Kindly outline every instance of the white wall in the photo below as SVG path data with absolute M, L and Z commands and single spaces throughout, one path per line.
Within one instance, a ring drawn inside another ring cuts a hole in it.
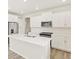
M 25 32 L 25 23 L 24 19 L 18 18 L 18 16 L 10 14 L 8 16 L 8 22 L 17 22 L 19 25 L 19 34 L 24 34 Z

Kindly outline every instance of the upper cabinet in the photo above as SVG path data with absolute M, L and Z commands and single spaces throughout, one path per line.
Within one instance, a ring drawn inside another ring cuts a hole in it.
M 71 27 L 71 12 L 67 12 L 66 15 L 65 23 L 65 27 Z
M 70 14 L 70 12 L 68 11 L 63 11 L 65 12 L 61 12 L 55 13 L 53 14 L 53 18 L 52 23 L 53 21 L 53 27 L 70 27 L 71 25 L 70 26 L 71 22 L 70 24 L 71 20 L 70 17 L 71 19 Z
M 41 14 L 37 16 L 32 16 L 30 20 L 31 20 L 31 27 L 41 27 L 42 24 L 40 23 L 44 22 L 48 22 L 51 21 L 51 23 L 53 19 L 52 18 L 52 14 L 50 13 L 45 13 Z
M 41 21 L 42 17 L 40 16 L 33 16 L 35 17 L 31 17 L 30 20 L 31 27 L 41 27 Z
M 54 15 L 53 13 L 53 18 L 52 23 L 53 21 L 53 27 L 64 27 L 64 15 L 63 15 L 60 13 L 55 13 Z
M 31 17 L 31 27 L 41 27 L 41 22 L 53 21 L 52 22 L 52 27 L 71 27 L 71 21 L 70 17 L 71 19 L 70 15 L 70 11 L 59 11 L 61 12 L 49 13 L 50 12 L 42 14 L 41 14 L 38 16 Z

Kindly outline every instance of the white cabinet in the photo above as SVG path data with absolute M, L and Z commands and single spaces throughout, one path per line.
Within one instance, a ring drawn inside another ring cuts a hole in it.
M 70 37 L 71 33 L 70 35 L 71 31 L 70 32 L 71 28 L 70 30 L 71 24 L 71 18 L 70 11 L 64 11 L 66 12 L 61 12 L 55 13 L 53 14 L 53 18 L 52 23 L 53 21 L 53 32 L 54 34 L 52 36 L 53 40 L 52 38 L 52 48 L 56 48 L 62 50 L 70 52 L 71 48 L 71 35 Z M 61 27 L 62 27 L 62 28 L 61 29 Z M 68 27 L 69 27 L 69 28 L 68 29 Z
M 31 27 L 41 27 L 41 21 L 42 17 L 40 16 L 33 16 L 35 17 L 31 17 L 30 21 Z
M 70 11 L 61 11 L 63 12 L 50 13 L 49 12 L 41 15 L 36 16 L 32 16 L 31 19 L 31 27 L 41 27 L 41 22 L 44 21 L 52 21 L 52 26 L 55 27 L 71 27 L 71 15 Z
M 65 42 L 64 40 L 65 46 L 65 50 L 70 51 L 71 51 L 71 29 L 66 29 L 65 34 L 66 32 L 65 37 Z
M 71 27 L 71 13 L 70 12 L 66 12 L 65 21 L 65 27 Z
M 11 35 L 9 36 L 10 40 L 10 49 L 14 52 L 15 52 L 21 56 L 25 58 L 23 59 L 50 59 L 50 39 L 49 38 L 37 37 L 34 38 L 30 37 L 25 37 L 22 35 L 14 34 L 16 35 Z
M 64 17 L 62 13 L 57 13 L 53 14 L 53 27 L 64 27 Z
M 64 41 L 64 37 L 56 36 L 54 34 L 52 44 L 53 49 L 54 48 L 63 49 L 64 51 L 65 46 Z
M 71 46 L 70 48 L 71 44 L 71 42 L 70 44 L 71 40 L 70 36 L 71 38 L 70 33 L 70 29 L 54 29 L 53 32 L 54 30 L 53 34 L 54 33 L 52 36 L 52 48 L 56 48 L 62 50 L 70 52 L 71 48 Z
M 41 27 L 41 22 L 53 21 L 51 20 L 53 20 L 52 16 L 53 18 L 53 14 L 48 12 L 49 13 L 44 13 L 36 16 L 32 16 L 30 20 L 31 20 L 31 27 Z
M 53 14 L 53 18 L 52 23 L 53 21 L 53 27 L 70 27 L 71 25 L 71 21 L 70 17 L 71 19 L 70 11 L 64 11 L 66 12 L 61 12 L 55 13 Z

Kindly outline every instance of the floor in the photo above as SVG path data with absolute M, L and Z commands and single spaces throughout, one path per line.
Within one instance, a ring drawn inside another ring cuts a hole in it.
M 8 59 L 25 59 L 23 57 L 17 54 L 10 50 L 8 52 Z
M 50 59 L 71 59 L 71 54 L 69 52 L 65 52 L 57 49 L 51 49 Z M 10 50 L 9 49 L 8 59 L 25 59 L 23 57 L 18 55 L 18 54 L 15 53 Z
M 68 52 L 63 51 L 61 50 L 55 49 L 51 49 L 50 59 L 71 59 L 71 54 Z

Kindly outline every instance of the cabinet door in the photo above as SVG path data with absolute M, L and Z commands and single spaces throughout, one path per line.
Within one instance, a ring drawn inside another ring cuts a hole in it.
M 40 16 L 34 16 L 36 17 L 31 17 L 30 21 L 31 27 L 41 27 L 41 21 L 42 17 Z
M 65 42 L 65 51 L 66 49 L 69 53 L 71 50 L 71 31 L 72 30 L 68 29 L 66 31 L 65 39 L 64 44 Z
M 70 29 L 55 29 L 54 31 L 53 29 L 52 42 L 52 48 L 56 48 L 61 50 L 70 52 L 71 48 L 70 45 L 71 47 L 71 36 L 70 31 L 71 33 Z
M 64 12 L 54 13 L 53 16 L 53 27 L 70 27 L 71 25 L 71 16 L 70 11 L 66 11 Z
M 71 27 L 71 13 L 70 12 L 66 12 L 65 23 L 65 27 Z
M 66 40 L 64 40 L 65 47 L 64 50 L 70 52 L 71 50 L 71 42 L 70 38 L 67 37 Z
M 62 13 L 57 13 L 53 14 L 53 27 L 64 27 L 64 23 L 65 21 L 64 17 L 65 17 L 64 13 L 60 12 Z
M 55 48 L 63 50 L 65 48 L 64 43 L 64 32 L 65 34 L 64 29 L 60 29 L 56 28 L 58 29 L 53 29 L 53 32 L 52 39 L 53 37 L 52 42 L 52 48 Z
M 53 38 L 52 43 L 52 47 L 55 48 L 59 49 L 64 50 L 65 46 L 64 41 L 64 37 L 60 35 L 54 35 Z

